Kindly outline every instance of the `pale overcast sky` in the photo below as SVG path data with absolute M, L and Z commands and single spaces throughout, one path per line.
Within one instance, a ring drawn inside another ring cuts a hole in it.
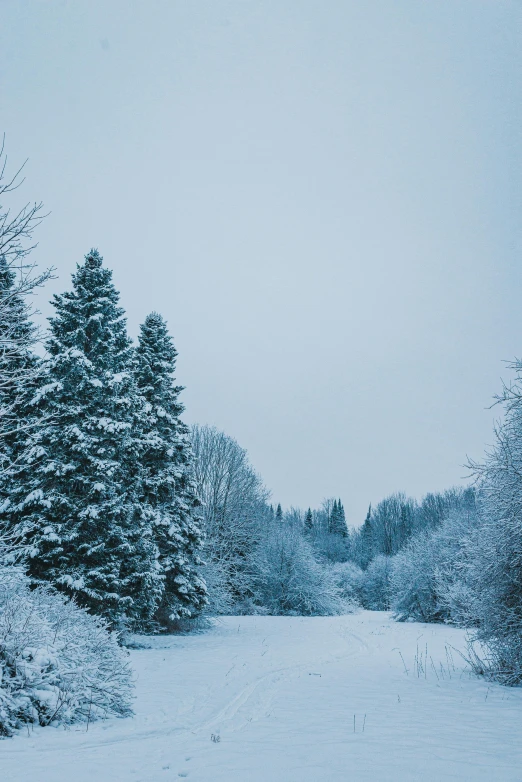
M 38 263 L 56 265 L 59 275 L 41 297 L 40 308 L 48 316 L 50 293 L 70 288 L 70 273 L 92 245 L 100 249 L 120 291 L 133 337 L 148 311 L 158 310 L 167 318 L 179 352 L 178 380 L 185 386 L 186 421 L 214 424 L 239 440 L 278 501 L 286 505 L 317 506 L 326 495 L 342 496 L 351 525 L 362 522 L 368 504 L 397 489 L 416 496 L 460 482 L 467 454 L 479 458 L 492 438 L 494 411 L 486 409 L 507 373 L 502 361 L 522 354 L 521 141 L 522 4 L 515 0 L 120 0 L 1 0 L 0 116 L 12 165 L 29 157 L 24 197 L 44 201 L 51 214 L 39 232 Z

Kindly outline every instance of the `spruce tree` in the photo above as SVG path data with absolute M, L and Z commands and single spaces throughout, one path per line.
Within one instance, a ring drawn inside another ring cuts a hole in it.
M 201 547 L 200 506 L 192 476 L 192 455 L 188 428 L 180 419 L 183 408 L 178 399 L 181 387 L 173 385 L 177 353 L 165 322 L 158 313 L 148 315 L 140 331 L 135 367 L 137 385 L 145 404 L 140 426 L 141 444 L 141 499 L 153 530 L 153 536 L 159 552 L 158 566 L 163 582 L 163 592 L 157 618 L 164 624 L 177 619 L 197 615 L 206 604 L 206 589 L 204 581 L 198 576 L 199 554 Z
M 311 532 L 313 529 L 313 515 L 310 507 L 308 509 L 305 515 L 304 524 L 305 532 Z
M 278 522 L 282 522 L 283 518 L 283 513 L 282 508 L 280 503 L 278 503 L 275 515 L 275 520 Z
M 338 521 L 337 532 L 343 537 L 348 537 L 348 531 L 345 514 L 344 507 L 340 499 L 338 501 Z
M 112 273 L 104 267 L 98 251 L 92 250 L 73 276 L 73 290 L 54 297 L 56 315 L 50 319 L 51 335 L 46 346 L 50 355 L 45 380 L 40 390 L 42 414 L 47 418 L 32 436 L 23 475 L 16 496 L 16 517 L 30 544 L 29 574 L 35 583 L 49 581 L 94 612 L 103 614 L 116 623 L 127 618 L 136 622 L 151 617 L 162 593 L 162 583 L 157 564 L 158 552 L 139 497 L 139 445 L 133 433 L 140 411 L 140 403 L 132 373 L 132 348 L 126 332 L 124 312 L 118 305 L 119 295 L 112 282 Z
M 346 524 L 345 513 L 340 498 L 338 501 L 334 500 L 333 508 L 331 514 L 329 524 L 329 531 L 333 534 L 339 535 L 343 537 L 347 537 L 348 532 Z
M 328 532 L 333 534 L 337 521 L 337 502 L 338 501 L 334 500 L 333 505 L 328 518 Z
M 374 533 L 372 520 L 373 518 L 373 513 L 371 504 L 370 504 L 364 521 L 359 533 L 359 555 L 361 567 L 366 568 L 374 555 Z

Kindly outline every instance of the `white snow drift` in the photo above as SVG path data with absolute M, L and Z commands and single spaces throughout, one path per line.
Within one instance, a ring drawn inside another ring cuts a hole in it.
M 44 727 L 0 743 L 1 778 L 13 782 L 167 782 L 182 777 L 197 782 L 436 782 L 443 780 L 520 782 L 522 763 L 522 692 L 473 678 L 456 650 L 465 648 L 465 632 L 448 626 L 393 622 L 385 612 L 364 612 L 344 617 L 230 617 L 220 620 L 211 631 L 197 636 L 140 638 L 149 648 L 133 650 L 131 657 L 136 673 L 135 717 L 72 727 L 69 731 Z

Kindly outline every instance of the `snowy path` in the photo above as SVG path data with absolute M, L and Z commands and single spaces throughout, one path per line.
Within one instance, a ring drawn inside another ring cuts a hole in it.
M 0 780 L 7 782 L 167 782 L 181 777 L 193 782 L 442 782 L 446 780 L 501 782 L 522 782 L 522 691 L 489 686 L 468 676 L 458 655 L 453 651 L 454 670 L 446 645 L 464 648 L 464 632 L 443 626 L 395 623 L 381 612 L 362 612 L 352 616 L 325 618 L 238 617 L 221 620 L 211 631 L 198 636 L 145 639 L 153 648 L 131 652 L 137 679 L 136 717 L 132 719 L 107 721 L 67 732 L 47 728 L 0 743 Z M 427 672 L 418 678 L 415 668 L 416 649 L 425 656 L 427 644 Z M 219 735 L 220 742 L 211 742 L 211 734 Z M 406 674 L 399 650 L 409 670 Z

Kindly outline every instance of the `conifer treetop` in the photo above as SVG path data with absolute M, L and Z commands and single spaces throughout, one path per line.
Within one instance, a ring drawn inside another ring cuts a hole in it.
M 92 248 L 85 256 L 85 267 L 92 269 L 99 268 L 102 266 L 103 258 L 99 252 L 96 248 Z
M 103 259 L 97 249 L 91 249 L 85 257 L 83 265 L 77 265 L 76 273 L 72 275 L 73 290 L 54 296 L 53 301 L 57 315 L 49 319 L 51 330 L 51 336 L 46 346 L 53 357 L 67 349 L 79 350 L 90 360 L 95 359 L 96 366 L 104 371 L 119 372 L 128 364 L 131 348 L 131 343 L 126 331 L 126 321 L 123 310 L 119 305 L 119 294 L 112 281 L 112 272 L 102 266 Z
M 137 379 L 142 393 L 149 402 L 153 402 L 155 397 L 160 394 L 164 397 L 166 393 L 172 401 L 184 388 L 172 385 L 176 362 L 178 354 L 168 330 L 167 323 L 159 313 L 153 311 L 146 318 L 141 327 L 139 341 L 136 352 L 138 366 Z M 177 403 L 176 414 L 180 414 L 184 408 Z

